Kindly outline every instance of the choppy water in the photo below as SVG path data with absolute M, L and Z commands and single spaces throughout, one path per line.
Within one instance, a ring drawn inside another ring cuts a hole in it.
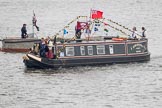
M 95 7 L 104 11 L 104 16 L 131 28 L 135 26 L 139 29 L 143 26 L 145 26 L 147 30 L 147 36 L 149 39 L 149 49 L 151 53 L 151 59 L 149 62 L 141 63 L 117 64 L 92 67 L 89 66 L 55 70 L 27 70 L 22 62 L 22 56 L 25 54 L 9 53 L 0 52 L 0 94 L 0 108 L 161 108 L 162 106 L 162 50 L 161 45 L 162 35 L 162 1 L 158 0 L 95 0 L 95 2 L 92 0 L 0 0 L 0 37 L 13 36 L 18 36 L 20 33 L 20 29 L 23 23 L 28 23 L 28 32 L 32 31 L 31 25 L 32 13 L 34 10 L 38 18 L 38 24 L 41 30 L 39 34 L 42 36 L 52 35 L 59 30 L 70 21 L 79 15 L 88 15 L 90 8 Z

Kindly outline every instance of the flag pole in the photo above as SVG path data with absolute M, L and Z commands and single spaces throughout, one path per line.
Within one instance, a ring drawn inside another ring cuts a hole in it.
M 65 32 L 64 34 L 65 30 L 65 27 L 63 30 L 63 44 L 65 42 L 64 38 Z
M 32 22 L 32 26 L 33 36 L 32 34 L 33 38 L 35 33 L 34 32 L 34 21 L 33 23 L 34 19 L 33 20 L 34 16 L 34 11 L 33 9 L 33 13 Z
M 91 22 L 91 17 L 92 7 L 90 10 L 90 20 Z
M 90 19 L 89 28 L 88 28 L 90 32 L 90 30 L 91 19 L 92 11 L 92 7 L 90 10 Z M 88 33 L 88 41 L 89 41 L 91 33 L 92 32 Z

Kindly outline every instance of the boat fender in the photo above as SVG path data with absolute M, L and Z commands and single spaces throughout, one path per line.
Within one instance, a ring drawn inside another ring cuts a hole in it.
M 22 60 L 28 60 L 30 59 L 26 56 L 21 57 L 24 59 Z
M 120 38 L 112 38 L 113 41 L 124 41 L 126 39 Z

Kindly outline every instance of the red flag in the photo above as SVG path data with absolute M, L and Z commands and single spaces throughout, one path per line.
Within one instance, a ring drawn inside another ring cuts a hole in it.
M 91 18 L 94 19 L 101 19 L 103 14 L 103 12 L 98 10 L 91 10 Z
M 75 29 L 80 29 L 78 30 L 83 29 L 84 29 L 88 26 L 88 22 L 79 22 L 78 20 L 77 24 L 77 28 Z

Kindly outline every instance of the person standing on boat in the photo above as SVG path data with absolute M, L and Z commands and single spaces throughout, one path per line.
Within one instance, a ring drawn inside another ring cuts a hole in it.
M 75 28 L 75 35 L 77 39 L 80 39 L 81 37 L 81 29 L 78 29 L 76 26 Z
M 137 32 L 136 27 L 133 27 L 133 29 L 131 37 L 132 39 L 136 39 L 137 38 L 136 34 L 137 36 Z
M 53 44 L 53 43 L 48 35 L 47 40 L 47 42 L 46 55 L 47 58 L 51 58 L 51 60 L 54 56 L 52 55 L 54 55 L 52 50 Z
M 146 30 L 143 26 L 142 28 L 142 37 L 145 38 L 146 36 Z
M 46 57 L 46 53 L 45 55 L 46 51 L 46 46 L 45 39 L 43 38 L 41 38 L 41 41 L 39 45 L 40 46 L 39 50 L 40 48 L 40 57 Z
M 49 36 L 46 38 L 46 43 L 49 44 L 51 40 Z
M 38 32 L 39 30 L 39 28 L 36 23 L 37 23 L 37 21 L 35 13 L 33 13 L 33 21 L 32 19 L 33 23 L 33 26 L 35 26 L 37 30 Z
M 27 38 L 28 37 L 27 33 L 26 24 L 23 24 L 23 27 L 21 29 L 21 37 L 23 38 Z

